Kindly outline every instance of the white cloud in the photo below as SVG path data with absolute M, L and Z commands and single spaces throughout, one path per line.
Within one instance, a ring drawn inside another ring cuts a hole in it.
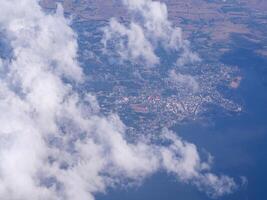
M 163 169 L 175 175 L 179 180 L 189 182 L 206 191 L 211 191 L 211 195 L 221 195 L 231 192 L 235 186 L 233 180 L 227 176 L 219 177 L 208 172 L 210 164 L 201 161 L 196 146 L 183 140 L 168 130 L 162 131 L 162 139 L 167 144 L 163 146 L 139 140 L 134 143 L 127 142 L 126 128 L 116 114 L 106 117 L 101 116 L 96 98 L 89 94 L 84 95 L 77 92 L 74 87 L 83 82 L 84 75 L 76 59 L 77 47 L 76 35 L 69 25 L 69 21 L 64 18 L 61 6 L 59 6 L 56 14 L 45 14 L 35 0 L 11 0 L 9 1 L 0 1 L 0 7 L 3 12 L 0 16 L 0 27 L 5 33 L 10 42 L 13 52 L 11 60 L 1 61 L 1 72 L 5 73 L 0 76 L 0 185 L 0 199 L 9 200 L 87 200 L 94 199 L 94 193 L 103 192 L 107 187 L 111 187 L 124 181 L 141 181 L 146 177 L 158 170 Z
M 177 55 L 177 64 L 182 65 L 190 62 L 200 61 L 199 56 L 191 51 L 189 46 L 189 42 L 183 39 L 181 28 L 175 27 L 168 19 L 168 13 L 166 4 L 158 1 L 146 0 L 122 0 L 123 5 L 128 9 L 132 18 L 129 26 L 124 25 L 115 19 L 112 19 L 109 24 L 104 30 L 104 36 L 102 41 L 104 45 L 105 53 L 109 53 L 114 54 L 114 50 L 123 60 L 129 59 L 133 62 L 142 58 L 145 63 L 151 65 L 158 64 L 160 60 L 159 56 L 155 52 L 159 46 L 163 47 L 167 51 L 175 51 Z M 113 46 L 109 47 L 108 45 L 110 41 L 114 41 Z
M 181 29 L 177 27 L 173 27 L 172 23 L 168 19 L 168 15 L 167 8 L 166 4 L 158 1 L 144 0 L 132 1 L 134 0 L 123 0 L 123 3 L 131 12 L 136 13 L 143 18 L 143 24 L 142 24 L 144 28 L 147 33 L 147 37 L 151 37 L 152 41 L 157 43 L 159 42 L 167 48 L 175 49 L 179 49 L 182 45 L 183 42 Z
M 113 40 L 113 45 L 116 49 L 116 53 L 120 56 L 122 60 L 130 60 L 133 62 L 144 62 L 150 65 L 159 64 L 159 58 L 155 55 L 153 46 L 151 44 L 146 38 L 143 31 L 142 27 L 136 23 L 132 22 L 129 27 L 127 27 L 119 22 L 113 18 L 110 22 L 109 26 L 104 29 L 104 36 L 102 41 L 106 50 L 107 50 L 109 43 Z

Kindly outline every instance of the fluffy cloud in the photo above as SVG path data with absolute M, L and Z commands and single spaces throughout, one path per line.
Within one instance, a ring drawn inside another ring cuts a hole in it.
M 182 47 L 183 40 L 182 37 L 182 33 L 181 29 L 177 27 L 173 27 L 172 23 L 168 19 L 168 14 L 166 4 L 162 3 L 158 1 L 144 0 L 132 1 L 134 0 L 123 0 L 123 4 L 133 13 L 141 17 L 142 19 L 142 25 L 146 31 L 147 37 L 151 37 L 151 40 L 155 43 L 161 43 L 164 47 L 174 49 L 178 49 Z
M 108 52 L 109 44 L 116 48 L 116 52 L 122 60 L 129 60 L 133 62 L 144 62 L 150 65 L 159 64 L 159 58 L 155 55 L 153 46 L 147 39 L 141 26 L 136 23 L 132 22 L 129 27 L 127 27 L 116 20 L 115 19 L 111 19 L 109 26 L 104 29 L 104 37 L 102 41 L 104 45 L 106 53 L 110 53 Z
M 12 48 L 12 54 L 9 60 L 0 60 L 0 125 L 0 198 L 10 200 L 62 200 L 94 200 L 94 193 L 103 192 L 107 188 L 128 181 L 140 181 L 159 170 L 164 170 L 172 174 L 182 181 L 194 184 L 201 190 L 207 191 L 211 195 L 218 196 L 232 192 L 236 187 L 233 179 L 226 176 L 219 177 L 209 172 L 211 162 L 202 162 L 195 145 L 182 140 L 169 130 L 163 130 L 161 134 L 162 145 L 146 141 L 137 140 L 131 143 L 127 141 L 126 128 L 117 115 L 113 114 L 107 117 L 101 116 L 96 98 L 86 93 L 81 94 L 75 89 L 82 83 L 85 76 L 76 59 L 77 55 L 77 47 L 76 35 L 70 27 L 68 20 L 64 18 L 62 7 L 58 6 L 56 14 L 45 14 L 35 0 L 12 0 L 8 1 L 0 1 L 2 13 L 0 17 L 0 29 L 8 39 Z
M 119 23 L 116 19 L 112 19 L 109 24 L 104 30 L 104 36 L 102 41 L 104 45 L 105 53 L 110 53 L 114 54 L 114 52 L 124 60 L 127 58 L 132 62 L 136 61 L 140 62 L 140 59 L 146 64 L 154 65 L 159 63 L 160 59 L 156 52 L 155 52 L 159 46 L 167 51 L 175 51 L 177 55 L 177 64 L 182 65 L 191 62 L 200 61 L 199 56 L 191 51 L 189 46 L 189 42 L 183 39 L 182 30 L 178 27 L 174 27 L 172 23 L 168 19 L 167 5 L 158 1 L 146 0 L 122 0 L 123 5 L 130 11 L 131 21 L 129 26 Z

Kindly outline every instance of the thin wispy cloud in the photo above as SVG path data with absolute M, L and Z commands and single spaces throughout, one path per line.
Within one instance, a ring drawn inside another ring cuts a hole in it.
M 191 92 L 197 92 L 199 89 L 199 84 L 195 78 L 193 76 L 179 73 L 176 73 L 175 70 L 171 70 L 169 73 L 169 77 L 170 81 L 171 81 L 176 85 L 177 85 L 181 86 L 185 88 L 189 88 Z

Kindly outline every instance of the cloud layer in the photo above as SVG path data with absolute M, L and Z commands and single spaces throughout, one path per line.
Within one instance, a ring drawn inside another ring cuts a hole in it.
M 0 1 L 0 5 L 2 12 L 0 16 L 0 29 L 8 40 L 12 49 L 11 58 L 0 61 L 0 125 L 0 198 L 6 200 L 93 200 L 95 193 L 103 192 L 109 187 L 114 187 L 126 182 L 139 182 L 159 170 L 163 170 L 176 176 L 179 181 L 190 183 L 214 197 L 229 193 L 237 187 L 233 179 L 227 176 L 218 177 L 210 172 L 210 162 L 201 161 L 197 148 L 194 144 L 184 141 L 171 131 L 164 129 L 160 135 L 160 144 L 139 140 L 128 143 L 124 125 L 116 114 L 105 117 L 101 115 L 96 98 L 87 92 L 80 93 L 77 89 L 83 82 L 85 76 L 76 59 L 78 46 L 75 33 L 70 27 L 70 22 L 63 17 L 63 8 L 59 5 L 56 14 L 44 14 L 36 0 L 11 0 L 9 1 Z M 158 35 L 154 38 L 161 38 L 169 41 L 162 43 L 175 49 L 180 40 L 179 30 L 170 28 L 170 24 L 166 22 L 166 6 L 157 2 L 147 1 L 124 1 L 125 5 L 138 12 L 144 10 L 149 14 L 144 16 L 146 30 Z M 142 43 L 141 51 L 148 52 L 151 47 L 151 41 L 147 43 L 140 27 L 134 24 L 130 26 L 130 30 L 117 22 L 113 21 L 120 35 L 140 39 Z M 172 32 L 172 38 L 168 40 L 165 32 L 159 33 L 165 29 Z M 156 59 L 153 53 L 146 53 L 144 59 Z M 142 55 L 137 52 L 128 52 L 133 59 Z M 154 13 L 154 7 L 162 11 Z M 131 35 L 131 29 L 139 34 Z M 154 16 L 162 12 L 164 15 Z

